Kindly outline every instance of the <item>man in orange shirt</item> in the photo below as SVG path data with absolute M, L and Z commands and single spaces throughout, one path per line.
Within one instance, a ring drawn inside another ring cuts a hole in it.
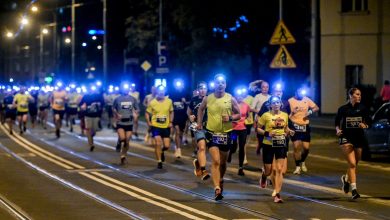
M 289 116 L 291 122 L 290 129 L 296 132 L 295 133 L 294 136 L 290 136 L 294 146 L 294 157 L 296 165 L 296 170 L 292 173 L 299 175 L 302 171 L 307 173 L 307 168 L 305 165 L 305 161 L 309 153 L 310 142 L 311 138 L 310 133 L 309 116 L 315 112 L 319 111 L 319 108 L 310 98 L 306 97 L 307 90 L 303 88 L 298 88 L 294 96 L 288 100 L 291 112 Z
M 57 83 L 58 89 L 54 91 L 53 92 L 51 98 L 51 104 L 53 112 L 53 121 L 55 125 L 56 133 L 56 137 L 59 138 L 60 136 L 60 130 L 62 125 L 62 121 L 65 111 L 65 103 L 67 100 L 67 93 L 63 88 L 62 84 L 60 82 L 58 85 Z

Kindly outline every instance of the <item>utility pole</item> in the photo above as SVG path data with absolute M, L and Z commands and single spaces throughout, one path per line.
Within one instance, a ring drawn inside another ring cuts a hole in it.
M 107 63 L 108 65 L 107 58 L 108 58 L 107 55 L 107 34 L 107 0 L 103 0 L 103 28 L 104 32 L 103 39 L 103 84 L 107 84 Z
M 311 29 L 310 52 L 310 87 L 312 98 L 316 102 L 318 106 L 321 106 L 321 72 L 320 55 L 321 51 L 320 44 L 320 16 L 319 14 L 320 0 L 311 0 Z
M 75 40 L 75 32 L 76 34 L 75 19 L 75 0 L 72 0 L 71 13 L 71 24 L 72 28 L 71 33 L 71 51 L 72 49 L 71 56 L 71 79 L 74 80 L 75 80 L 75 45 L 76 47 Z
M 282 21 L 283 19 L 283 0 L 279 0 L 279 21 Z M 283 70 L 281 67 L 279 70 L 279 81 L 282 81 Z

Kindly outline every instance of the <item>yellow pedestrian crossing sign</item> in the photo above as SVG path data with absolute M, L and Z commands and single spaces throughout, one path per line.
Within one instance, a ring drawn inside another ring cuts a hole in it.
M 282 20 L 280 20 L 277 25 L 270 40 L 269 44 L 273 45 L 284 44 L 289 44 L 297 42 L 295 40 L 295 39 Z
M 294 61 L 284 45 L 280 45 L 280 47 L 277 53 L 273 59 L 271 65 L 270 63 L 270 68 L 296 68 L 296 65 Z
M 141 67 L 144 71 L 148 71 L 152 66 L 148 61 L 144 61 L 141 65 Z

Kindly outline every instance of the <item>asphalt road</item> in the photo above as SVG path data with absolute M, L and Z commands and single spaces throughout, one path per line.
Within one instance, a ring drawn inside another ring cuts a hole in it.
M 119 166 L 119 155 L 115 151 L 116 135 L 112 130 L 104 129 L 96 135 L 96 150 L 90 153 L 85 137 L 79 136 L 80 130 L 76 129 L 74 133 L 70 133 L 64 127 L 60 139 L 56 139 L 52 127 L 45 130 L 39 127 L 30 130 L 21 137 L 16 131 L 12 137 L 7 133 L 4 126 L 0 126 L 0 219 L 188 219 L 390 219 L 390 190 L 388 186 L 390 179 L 390 159 L 386 156 L 375 156 L 372 161 L 360 163 L 358 169 L 358 189 L 363 197 L 353 202 L 348 194 L 344 194 L 341 190 L 340 176 L 345 172 L 347 166 L 341 154 L 332 130 L 314 129 L 311 151 L 307 162 L 308 172 L 298 176 L 291 174 L 294 168 L 291 152 L 289 156 L 289 168 L 285 178 L 282 193 L 284 203 L 278 204 L 273 203 L 271 188 L 261 189 L 258 184 L 262 163 L 260 157 L 255 154 L 255 145 L 252 141 L 248 146 L 248 164 L 245 171 L 245 177 L 237 176 L 238 154 L 234 155 L 225 177 L 224 198 L 221 202 L 215 202 L 213 188 L 210 180 L 203 181 L 194 176 L 191 157 L 192 149 L 187 145 L 183 150 L 183 157 L 178 159 L 173 156 L 173 150 L 167 152 L 163 170 L 157 169 L 153 148 L 142 141 L 132 141 L 127 165 Z M 141 134 L 145 127 L 141 124 Z

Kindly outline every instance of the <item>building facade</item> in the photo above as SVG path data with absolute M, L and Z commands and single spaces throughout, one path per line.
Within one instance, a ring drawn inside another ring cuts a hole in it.
M 322 0 L 320 4 L 321 30 L 321 107 L 322 113 L 329 114 L 336 113 L 338 107 L 346 102 L 346 91 L 352 86 L 358 84 L 365 84 L 374 85 L 379 91 L 385 79 L 390 79 L 390 0 Z

